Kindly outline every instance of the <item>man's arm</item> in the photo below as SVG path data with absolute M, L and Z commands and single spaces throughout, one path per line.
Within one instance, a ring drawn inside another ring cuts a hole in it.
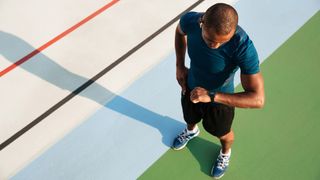
M 243 108 L 262 108 L 264 105 L 265 98 L 264 91 L 264 85 L 263 78 L 261 73 L 256 73 L 258 74 L 248 75 L 241 74 L 241 82 L 244 89 L 244 92 L 235 93 L 233 94 L 223 93 L 217 92 L 214 99 L 214 102 L 220 103 L 231 106 Z M 190 100 L 194 102 L 194 103 L 203 102 L 210 102 L 211 100 L 208 94 L 208 91 L 202 88 L 198 87 L 191 92 Z
M 183 92 L 186 90 L 186 81 L 188 69 L 185 66 L 185 56 L 187 43 L 186 42 L 186 38 L 184 33 L 181 29 L 179 23 L 178 25 L 175 32 L 175 43 L 176 61 L 176 78 L 181 87 Z
M 258 74 L 249 75 L 245 75 L 241 74 L 241 81 L 244 91 L 244 92 L 237 93 L 233 94 L 219 93 L 216 94 L 214 101 L 220 103 L 232 106 L 243 108 L 262 108 L 264 105 L 265 98 L 264 93 L 264 85 L 263 78 L 261 73 L 256 73 Z

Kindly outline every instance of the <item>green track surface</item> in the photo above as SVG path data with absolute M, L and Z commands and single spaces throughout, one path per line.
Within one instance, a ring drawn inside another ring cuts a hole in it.
M 232 156 L 229 169 L 222 179 L 227 180 L 320 180 L 320 96 L 318 92 L 320 88 L 320 13 L 318 12 L 299 30 L 264 62 L 261 68 L 265 80 L 266 102 L 265 107 L 259 110 L 253 109 L 237 109 L 233 127 L 236 137 L 232 150 Z M 180 151 L 169 150 L 144 173 L 138 178 L 142 180 L 166 179 L 165 180 L 173 179 L 190 180 L 211 179 L 209 172 L 217 156 L 220 146 L 218 141 L 207 133 L 202 129 L 201 135 L 188 143 L 187 148 Z M 237 91 L 242 90 L 237 86 Z

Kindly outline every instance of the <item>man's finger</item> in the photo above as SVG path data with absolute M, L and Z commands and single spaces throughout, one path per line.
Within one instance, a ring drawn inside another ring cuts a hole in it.
M 198 100 L 192 100 L 193 103 L 197 103 L 201 101 Z
M 193 93 L 193 94 L 190 95 L 190 100 L 195 103 L 196 101 L 197 103 L 198 99 L 197 95 Z
M 194 93 L 195 94 L 193 89 L 190 93 L 190 97 L 194 97 Z

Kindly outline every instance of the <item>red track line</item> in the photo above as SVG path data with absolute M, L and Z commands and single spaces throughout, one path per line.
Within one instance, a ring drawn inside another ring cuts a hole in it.
M 101 8 L 87 17 L 76 24 L 70 28 L 63 32 L 46 43 L 37 49 L 36 49 L 24 57 L 13 64 L 6 68 L 0 72 L 0 77 L 1 77 L 11 71 L 18 66 L 27 61 L 31 58 L 39 53 L 56 42 L 64 37 L 79 27 L 92 19 L 110 7 L 119 1 L 120 0 L 112 0 L 112 1 Z

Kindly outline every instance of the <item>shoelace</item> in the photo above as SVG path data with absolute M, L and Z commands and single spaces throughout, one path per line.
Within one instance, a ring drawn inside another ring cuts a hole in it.
M 219 155 L 217 161 L 217 168 L 223 169 L 224 168 L 227 166 L 228 166 L 229 161 L 229 157 L 227 156 L 225 156 Z
M 181 142 L 185 141 L 183 140 L 188 140 L 189 139 L 188 134 L 186 130 L 186 128 L 180 135 L 179 133 L 178 140 Z

